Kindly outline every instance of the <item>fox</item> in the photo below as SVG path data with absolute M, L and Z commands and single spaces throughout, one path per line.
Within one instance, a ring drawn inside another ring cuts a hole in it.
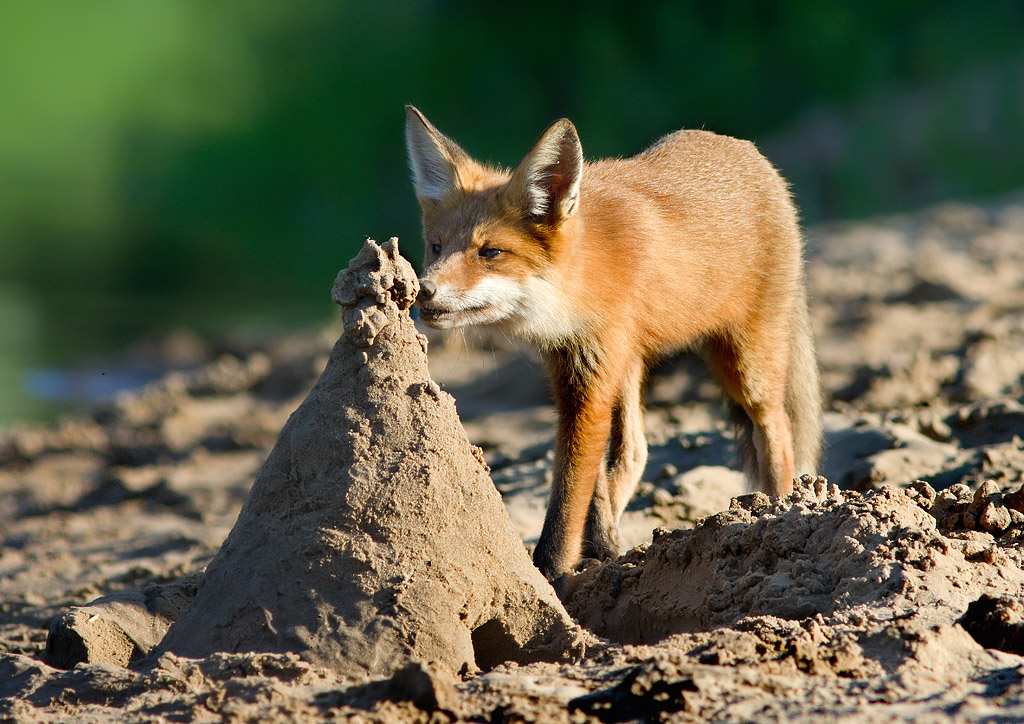
M 653 361 L 688 348 L 700 355 L 721 387 L 736 434 L 738 453 L 748 484 L 770 496 L 790 493 L 795 475 L 816 472 L 822 447 L 822 393 L 807 300 L 801 229 L 788 184 L 752 143 L 703 130 L 677 130 L 634 157 L 585 162 L 577 129 L 567 118 L 553 122 L 513 170 L 476 162 L 412 105 L 406 107 L 405 138 L 413 186 L 422 214 L 425 253 L 417 303 L 421 322 L 438 330 L 479 324 L 537 347 L 544 362 L 557 415 L 551 488 L 543 528 L 532 557 L 548 580 L 564 583 L 584 558 L 609 559 L 620 553 L 619 521 L 642 476 L 647 459 L 642 402 L 644 380 Z

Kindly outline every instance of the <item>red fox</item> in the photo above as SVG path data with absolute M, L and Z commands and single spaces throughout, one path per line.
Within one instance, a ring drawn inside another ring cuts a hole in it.
M 582 557 L 607 558 L 618 554 L 618 521 L 642 474 L 648 456 L 642 417 L 642 385 L 650 361 L 685 347 L 698 351 L 722 386 L 737 433 L 739 452 L 747 478 L 766 494 L 790 493 L 795 475 L 816 471 L 822 442 L 820 381 L 806 301 L 800 227 L 786 182 L 751 143 L 703 131 L 685 130 L 670 134 L 636 157 L 585 163 L 577 130 L 564 118 L 548 128 L 513 172 L 476 163 L 411 105 L 407 106 L 406 140 L 414 188 L 424 216 L 425 258 L 419 299 L 420 319 L 434 329 L 483 324 L 536 345 L 545 361 L 558 416 L 554 471 L 548 509 L 533 560 L 551 581 L 572 570 Z

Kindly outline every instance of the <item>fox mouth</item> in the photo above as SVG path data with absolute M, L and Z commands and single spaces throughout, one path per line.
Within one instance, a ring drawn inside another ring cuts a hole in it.
M 460 326 L 473 323 L 475 317 L 490 309 L 492 305 L 482 305 L 454 310 L 437 307 L 424 306 L 419 304 L 420 313 L 419 318 L 427 326 L 440 329 Z

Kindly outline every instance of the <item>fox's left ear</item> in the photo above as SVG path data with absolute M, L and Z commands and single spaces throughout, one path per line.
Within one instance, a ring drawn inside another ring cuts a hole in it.
M 576 129 L 568 119 L 561 119 L 552 124 L 543 134 L 515 171 L 510 187 L 529 216 L 539 223 L 549 226 L 556 226 L 574 214 L 578 206 L 580 186 L 583 170 L 583 157 L 581 144 Z
M 411 105 L 406 105 L 406 142 L 410 167 L 417 196 L 422 204 L 440 200 L 450 192 L 461 188 L 459 176 L 459 168 L 469 162 L 469 157 L 458 145 L 435 128 L 418 109 Z

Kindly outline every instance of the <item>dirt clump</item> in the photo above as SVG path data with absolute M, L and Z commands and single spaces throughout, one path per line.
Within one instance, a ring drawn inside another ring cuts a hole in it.
M 984 595 L 971 603 L 958 622 L 977 642 L 986 647 L 1016 654 L 1024 654 L 1024 599 L 1012 597 Z
M 49 665 L 60 668 L 71 668 L 81 661 L 125 666 L 146 656 L 164 637 L 171 625 L 194 598 L 203 573 L 198 573 L 165 585 L 151 584 L 140 592 L 130 591 L 111 594 L 99 598 L 84 606 L 71 608 L 57 616 L 50 625 L 43 658 Z

